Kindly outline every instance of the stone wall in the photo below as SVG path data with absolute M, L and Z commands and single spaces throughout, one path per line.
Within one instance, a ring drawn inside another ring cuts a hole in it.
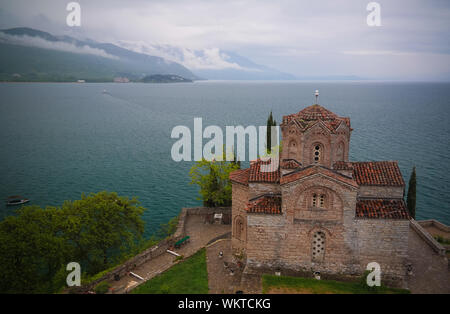
M 281 269 L 305 274 L 318 271 L 327 276 L 353 277 L 362 275 L 369 262 L 376 262 L 380 264 L 382 271 L 382 282 L 392 286 L 404 286 L 407 258 L 409 220 L 365 219 L 355 219 L 355 212 L 357 188 L 342 184 L 325 177 L 315 177 L 297 181 L 282 186 L 282 215 L 260 214 L 247 214 L 247 263 L 250 268 L 275 269 Z M 326 195 L 326 200 L 323 208 L 313 208 L 310 203 L 311 191 Z M 324 240 L 321 258 L 317 259 L 314 254 L 317 247 L 315 243 L 315 236 L 318 232 L 322 234 Z
M 232 186 L 232 251 L 235 253 L 241 255 L 245 255 L 246 246 L 247 240 L 247 213 L 245 207 L 248 201 L 249 197 L 249 187 L 241 184 L 233 183 Z
M 426 243 L 436 253 L 441 256 L 445 256 L 446 252 L 445 247 L 435 240 L 433 236 L 428 232 L 423 228 L 432 226 L 436 227 L 441 230 L 447 232 L 449 231 L 449 227 L 441 223 L 434 220 L 423 221 L 419 222 L 411 218 L 410 225 L 412 230 Z
M 406 265 L 408 261 L 408 250 L 409 220 L 381 219 L 355 219 L 359 260 L 361 268 L 364 272 L 369 262 L 376 262 L 381 266 L 382 278 L 382 282 L 392 286 L 399 286 L 403 287 L 406 274 Z
M 403 198 L 404 196 L 404 187 L 400 186 L 398 187 L 388 186 L 360 186 L 359 189 L 358 193 L 358 197 L 367 198 Z
M 248 199 L 251 199 L 259 196 L 265 194 L 276 194 L 280 193 L 281 189 L 279 184 L 269 183 L 250 183 L 249 186 L 249 192 Z
M 319 271 L 324 274 L 356 274 L 361 272 L 359 264 L 357 260 L 354 223 L 357 188 L 320 176 L 297 181 L 282 186 L 282 194 L 283 200 L 282 209 L 283 215 L 257 214 L 248 214 L 247 219 L 248 223 L 247 260 L 249 267 L 260 268 L 278 268 L 297 272 L 308 273 Z M 323 259 L 317 260 L 313 253 L 314 237 L 319 231 L 325 236 Z M 326 195 L 325 203 L 323 208 L 311 207 L 312 192 L 322 193 Z

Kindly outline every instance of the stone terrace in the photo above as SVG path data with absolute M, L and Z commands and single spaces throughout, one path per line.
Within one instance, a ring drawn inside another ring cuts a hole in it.
M 173 249 L 173 251 L 183 256 L 186 258 L 192 255 L 200 249 L 206 246 L 210 241 L 231 231 L 231 225 L 205 223 L 205 219 L 207 216 L 200 212 L 199 214 L 187 214 L 184 223 L 184 233 L 190 237 L 190 242 L 184 245 L 179 249 Z M 144 278 L 146 280 L 142 281 L 130 275 L 124 276 L 118 281 L 110 281 L 111 285 L 110 291 L 113 293 L 126 293 L 137 286 L 163 272 L 174 265 L 176 257 L 171 254 L 166 252 L 149 260 L 141 265 L 137 266 L 132 272 Z

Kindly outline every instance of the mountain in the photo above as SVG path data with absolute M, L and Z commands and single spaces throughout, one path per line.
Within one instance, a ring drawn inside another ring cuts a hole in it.
M 14 28 L 0 31 L 0 80 L 7 81 L 73 81 L 81 79 L 88 81 L 113 81 L 114 77 L 127 77 L 133 80 L 139 80 L 146 76 L 156 74 L 166 74 L 177 75 L 192 80 L 199 78 L 181 64 L 156 56 L 139 53 L 108 43 L 101 43 L 91 40 L 80 40 L 67 36 L 55 36 L 51 34 L 30 28 Z
M 200 77 L 208 79 L 227 80 L 288 80 L 297 79 L 293 75 L 276 70 L 266 66 L 257 64 L 250 60 L 234 52 L 221 50 L 217 48 L 193 49 L 170 46 L 171 45 L 158 45 L 141 42 L 136 42 L 118 41 L 116 44 L 127 49 L 141 53 L 163 57 L 164 59 L 179 63 L 190 69 L 195 74 Z
M 145 83 L 182 83 L 191 82 L 193 81 L 179 76 L 177 75 L 168 75 L 154 74 L 156 75 L 151 75 L 144 77 L 141 81 Z

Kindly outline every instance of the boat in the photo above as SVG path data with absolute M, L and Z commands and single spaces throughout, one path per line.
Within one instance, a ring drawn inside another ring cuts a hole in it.
M 19 195 L 14 195 L 16 196 L 12 196 L 8 197 L 6 206 L 11 206 L 24 204 L 29 202 L 29 199 L 27 199 Z

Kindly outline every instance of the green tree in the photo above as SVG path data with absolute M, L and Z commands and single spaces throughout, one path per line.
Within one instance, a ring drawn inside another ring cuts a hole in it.
M 415 219 L 416 215 L 416 170 L 415 166 L 414 166 L 411 174 L 408 186 L 407 201 L 407 208 L 411 217 Z
M 145 209 L 139 206 L 137 200 L 118 196 L 117 193 L 104 191 L 96 194 L 91 194 L 88 196 L 82 195 L 82 199 L 71 202 L 66 200 L 61 209 L 61 223 L 64 236 L 69 243 L 73 244 L 73 254 L 79 261 L 83 261 L 86 265 L 88 273 L 92 274 L 108 268 L 112 262 L 117 262 L 123 254 L 132 250 L 141 242 L 144 229 L 144 223 L 141 217 Z
M 267 152 L 270 153 L 271 151 L 272 145 L 271 138 L 272 140 L 271 133 L 271 127 L 277 125 L 276 121 L 273 118 L 272 111 L 271 111 L 267 120 L 266 140 L 267 146 Z
M 141 217 L 144 208 L 138 206 L 138 200 L 120 197 L 115 193 L 101 192 L 97 194 L 83 195 L 81 200 L 70 202 L 66 201 L 61 208 L 49 207 L 43 209 L 37 206 L 25 206 L 18 210 L 16 215 L 6 217 L 0 224 L 0 293 L 51 293 L 59 290 L 64 285 L 67 274 L 65 267 L 69 262 L 79 262 L 82 267 L 83 275 L 91 275 L 108 268 L 113 261 L 118 261 L 140 244 L 144 228 L 144 223 Z
M 208 161 L 204 159 L 195 163 L 192 167 L 189 173 L 191 180 L 191 184 L 196 184 L 200 187 L 199 192 L 200 196 L 198 199 L 203 201 L 204 206 L 210 207 L 225 206 L 231 206 L 231 189 L 232 191 L 231 183 L 229 179 L 229 175 L 231 172 L 240 168 L 239 163 L 225 161 L 225 155 L 222 161 Z
M 60 229 L 57 222 L 58 211 L 55 208 L 43 209 L 37 206 L 27 206 L 18 210 L 16 215 L 6 217 L 0 224 L 0 292 L 7 293 L 46 293 L 51 292 L 56 288 L 52 286 L 52 279 L 59 270 L 69 250 L 68 246 L 60 235 Z

